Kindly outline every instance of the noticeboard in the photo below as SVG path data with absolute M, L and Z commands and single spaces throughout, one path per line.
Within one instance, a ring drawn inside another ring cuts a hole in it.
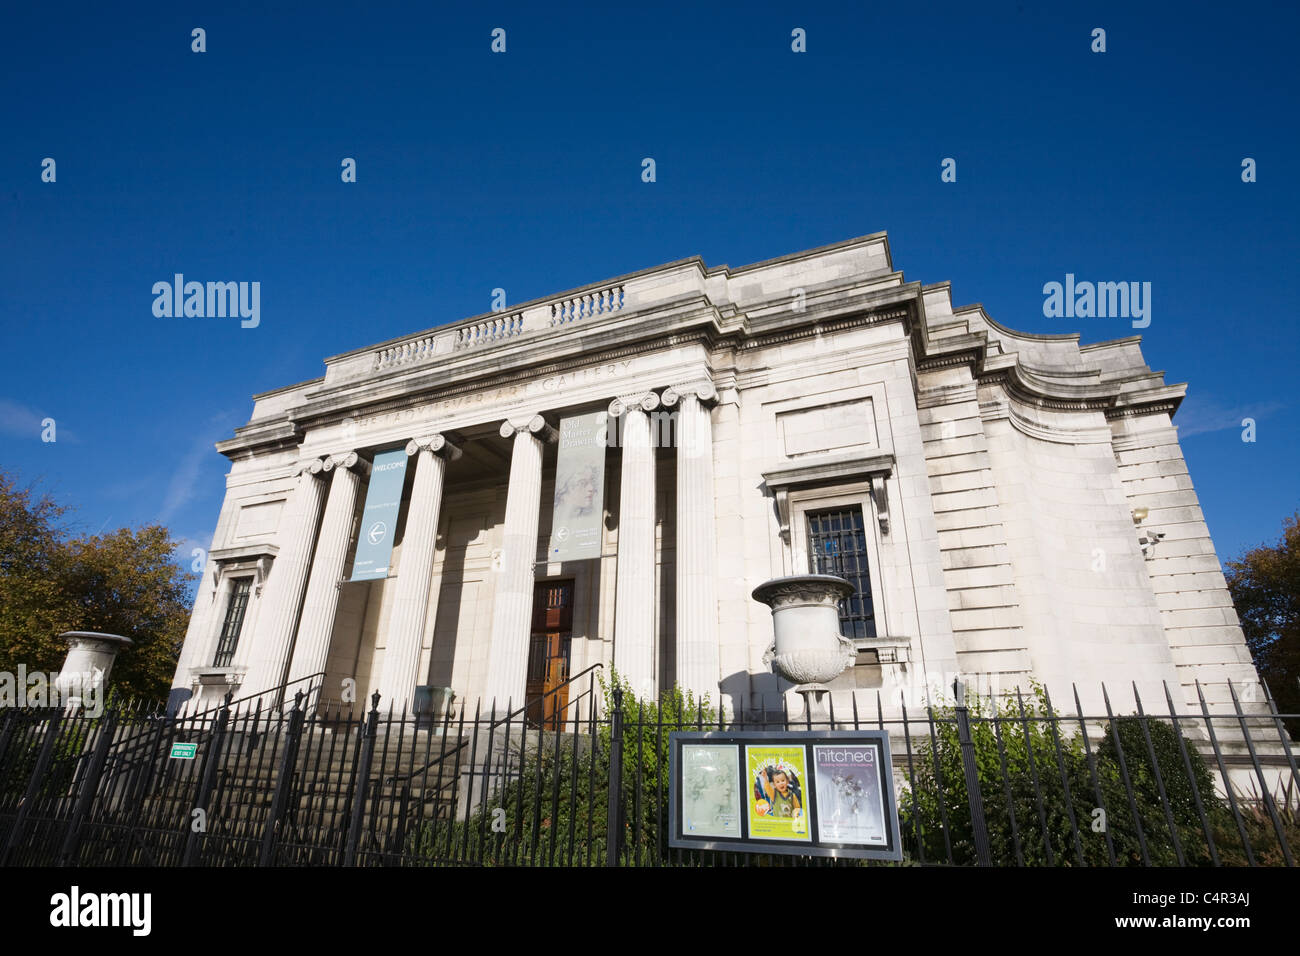
M 803 732 L 675 732 L 670 734 L 670 847 L 833 857 L 902 860 L 897 811 L 893 788 L 888 736 L 884 731 L 811 731 Z

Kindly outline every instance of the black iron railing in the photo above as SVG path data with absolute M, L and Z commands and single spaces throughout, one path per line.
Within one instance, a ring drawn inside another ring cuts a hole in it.
M 793 719 L 780 699 L 729 699 L 724 711 L 671 694 L 646 703 L 599 682 L 594 666 L 566 682 L 567 704 L 542 726 L 527 720 L 532 700 L 501 715 L 462 708 L 433 725 L 413 714 L 383 713 L 375 696 L 368 711 L 309 705 L 310 695 L 300 690 L 289 707 L 247 707 L 235 702 L 173 719 L 119 701 L 98 717 L 36 709 L 0 710 L 0 862 L 4 865 L 135 865 L 174 866 L 727 865 L 750 860 L 738 854 L 670 848 L 668 844 L 668 734 L 677 730 L 884 730 L 891 738 L 904 862 L 923 865 L 1144 866 L 1294 865 L 1300 841 L 1300 773 L 1285 722 L 1268 693 L 1259 704 L 1242 701 L 1235 687 L 1216 710 L 1197 686 L 1195 707 L 1181 710 L 1167 688 L 1157 714 L 1133 687 L 1122 703 L 1103 687 L 1099 713 L 1085 714 L 1076 691 L 1072 713 L 1058 712 L 1046 692 L 967 700 L 960 687 L 948 703 L 919 707 L 874 696 L 871 714 L 859 713 L 860 694 L 849 712 Z M 852 865 L 852 861 L 772 857 L 773 865 Z

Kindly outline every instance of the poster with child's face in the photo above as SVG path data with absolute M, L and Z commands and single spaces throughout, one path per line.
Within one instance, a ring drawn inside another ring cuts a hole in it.
M 811 811 L 807 801 L 805 748 L 801 746 L 772 746 L 746 745 L 746 775 L 749 837 L 760 839 L 811 841 Z

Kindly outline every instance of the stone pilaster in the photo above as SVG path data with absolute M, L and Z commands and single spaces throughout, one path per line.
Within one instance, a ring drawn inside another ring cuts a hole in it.
M 306 691 L 324 678 L 304 679 L 325 669 L 354 515 L 363 477 L 369 473 L 370 465 L 353 452 L 326 457 L 321 468 L 330 475 L 330 485 L 293 650 L 288 681 L 299 681 L 286 689 L 286 701 L 299 690 Z M 310 703 L 317 697 L 313 694 Z
M 381 697 L 399 713 L 412 705 L 414 687 L 419 683 L 418 667 L 428 606 L 446 461 L 460 456 L 460 451 L 440 434 L 411 440 L 406 447 L 407 455 L 415 458 L 415 471 L 405 527 L 382 671 L 378 687 Z
M 648 414 L 660 406 L 659 396 L 651 392 L 613 400 L 609 408 L 610 417 L 624 417 L 620 429 L 622 452 L 618 529 L 617 581 L 614 638 L 614 666 L 618 674 L 630 684 L 636 694 L 643 698 L 654 698 L 656 694 L 655 625 L 655 451 Z
M 496 582 L 487 681 L 483 702 L 485 710 L 495 707 L 497 713 L 505 713 L 508 706 L 518 708 L 524 703 L 532 607 L 535 561 L 537 556 L 543 444 L 556 439 L 556 433 L 540 414 L 507 420 L 501 425 L 500 434 L 513 442 L 501 560 Z
M 244 643 L 240 656 L 247 655 L 249 666 L 239 693 L 242 698 L 276 687 L 285 680 L 297 620 L 309 572 L 325 492 L 324 463 L 320 458 L 298 463 L 296 484 L 286 503 L 276 538 L 278 552 L 264 588 L 255 639 Z
M 718 572 L 715 525 L 711 404 L 716 401 L 716 392 L 710 383 L 702 383 L 670 388 L 663 393 L 663 404 L 677 407 L 676 636 L 676 666 L 678 686 L 697 695 L 708 694 L 715 703 L 719 700 L 719 656 L 716 576 Z

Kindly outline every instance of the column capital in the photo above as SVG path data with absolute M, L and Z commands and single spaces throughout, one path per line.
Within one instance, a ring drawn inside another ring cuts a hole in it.
M 704 405 L 708 406 L 716 403 L 718 399 L 718 394 L 712 383 L 706 380 L 702 380 L 678 385 L 674 385 L 664 390 L 662 398 L 663 404 L 667 407 L 674 407 L 684 395 L 693 395 Z
M 661 403 L 660 397 L 655 391 L 649 391 L 619 396 L 612 400 L 608 409 L 608 414 L 613 417 L 620 417 L 628 411 L 638 408 L 647 413 L 653 411 L 659 407 Z
M 455 460 L 461 457 L 462 453 L 461 449 L 450 441 L 441 433 L 434 433 L 430 435 L 414 438 L 407 443 L 405 451 L 408 456 L 416 456 L 421 450 L 426 450 L 447 460 Z
M 371 470 L 371 463 L 360 457 L 356 451 L 350 451 L 333 455 L 325 456 L 321 466 L 323 471 L 327 472 L 340 468 L 348 469 L 363 477 L 368 476 Z
M 291 476 L 297 478 L 304 474 L 319 475 L 323 470 L 323 459 L 319 457 L 301 459 L 293 464 L 291 468 Z
M 554 442 L 558 437 L 558 433 L 546 420 L 541 414 L 523 414 L 506 419 L 500 427 L 500 435 L 504 438 L 510 438 L 519 432 L 529 433 L 542 442 Z

